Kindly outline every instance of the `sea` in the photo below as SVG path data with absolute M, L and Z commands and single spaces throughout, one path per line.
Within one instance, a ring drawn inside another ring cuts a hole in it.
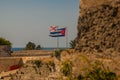
M 55 47 L 48 47 L 44 48 L 41 48 L 41 50 L 54 50 L 58 48 Z M 12 48 L 12 51 L 18 51 L 23 50 L 25 49 L 21 47 L 17 48 L 19 47 L 15 48 Z M 61 47 L 58 49 L 67 49 L 65 47 Z

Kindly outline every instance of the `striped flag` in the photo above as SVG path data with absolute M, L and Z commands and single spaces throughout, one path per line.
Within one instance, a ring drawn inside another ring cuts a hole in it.
M 66 28 L 57 28 L 56 26 L 52 26 L 51 28 L 50 26 L 50 35 L 48 36 L 55 37 L 64 37 L 65 36 Z

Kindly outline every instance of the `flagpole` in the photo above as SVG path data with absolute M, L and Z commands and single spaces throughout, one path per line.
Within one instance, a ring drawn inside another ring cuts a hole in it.
M 59 37 L 57 37 L 57 49 L 59 49 Z
M 66 48 L 68 48 L 68 31 L 66 26 Z
M 59 37 L 57 37 L 57 49 L 59 49 Z M 58 25 L 57 28 L 58 30 Z

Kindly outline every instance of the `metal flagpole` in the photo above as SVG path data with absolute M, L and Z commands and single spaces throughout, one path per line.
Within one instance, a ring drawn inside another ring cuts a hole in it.
M 57 37 L 57 49 L 59 49 L 59 37 Z
M 57 49 L 59 49 L 59 37 L 57 37 Z M 58 30 L 58 25 L 57 28 Z
M 68 31 L 66 26 L 66 48 L 68 48 Z

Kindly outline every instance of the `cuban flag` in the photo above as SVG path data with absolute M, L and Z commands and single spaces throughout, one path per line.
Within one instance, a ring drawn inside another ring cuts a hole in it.
M 55 27 L 57 28 L 54 27 L 54 31 L 53 28 L 50 27 L 50 35 L 48 36 L 55 37 L 64 37 L 65 36 L 66 28 L 59 28 Z

